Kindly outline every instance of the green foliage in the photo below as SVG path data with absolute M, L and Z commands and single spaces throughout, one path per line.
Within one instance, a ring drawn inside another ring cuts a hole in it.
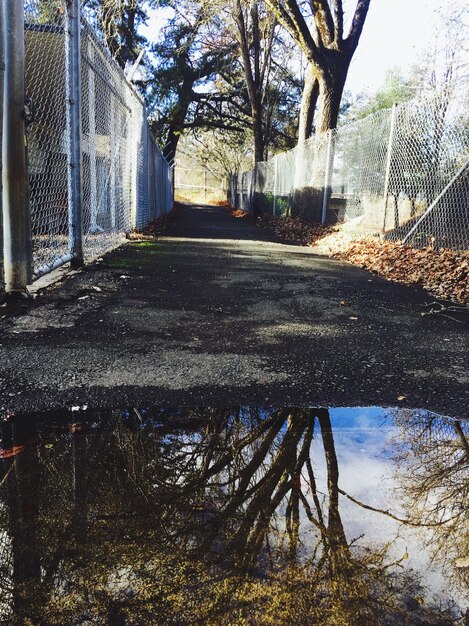
M 168 1 L 166 5 L 169 17 L 158 41 L 153 42 L 152 51 L 156 62 L 147 86 L 147 103 L 151 114 L 152 128 L 159 140 L 167 157 L 173 160 L 180 137 L 186 128 L 224 128 L 240 131 L 244 129 L 242 116 L 230 115 L 228 103 L 232 95 L 232 87 L 223 77 L 233 64 L 235 45 L 231 39 L 225 36 L 225 28 L 215 7 L 187 1 L 183 3 Z
M 136 60 L 140 49 L 148 46 L 148 42 L 139 32 L 140 26 L 146 23 L 148 18 L 148 10 L 154 2 L 141 2 L 141 0 L 83 0 L 83 10 L 87 18 L 101 33 L 110 52 L 122 68 Z
M 211 130 L 191 131 L 182 138 L 178 145 L 177 164 L 184 168 L 196 167 L 205 169 L 216 177 L 223 178 L 238 174 L 251 166 L 252 158 L 252 153 L 250 137 L 243 133 L 230 132 L 220 129 L 209 129 Z
M 362 96 L 355 105 L 350 108 L 354 118 L 361 119 L 379 110 L 391 108 L 394 103 L 401 103 L 409 100 L 415 95 L 415 91 L 410 80 L 404 77 L 400 68 L 396 67 L 387 71 L 384 83 L 377 91 L 374 95 L 368 98 Z
M 64 4 L 63 0 L 38 0 L 40 1 L 34 4 L 29 3 L 25 8 L 25 19 L 26 23 L 47 24 L 51 25 L 56 24 L 62 24 L 64 19 Z
M 280 197 L 269 192 L 267 192 L 263 195 L 270 209 L 269 212 L 273 214 L 275 209 L 275 215 L 278 217 L 286 217 L 290 216 L 291 210 L 291 204 L 289 200 L 285 198 Z

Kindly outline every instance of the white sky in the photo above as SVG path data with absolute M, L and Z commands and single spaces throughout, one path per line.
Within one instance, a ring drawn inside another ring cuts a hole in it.
M 405 71 L 417 60 L 419 53 L 422 53 L 434 37 L 433 26 L 435 18 L 435 9 L 441 4 L 441 0 L 372 0 L 359 44 L 352 61 L 348 74 L 346 88 L 355 93 L 369 89 L 373 91 L 382 84 L 387 69 L 398 66 Z

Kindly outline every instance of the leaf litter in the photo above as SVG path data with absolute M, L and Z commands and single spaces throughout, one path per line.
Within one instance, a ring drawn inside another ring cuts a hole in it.
M 378 236 L 361 236 L 337 227 L 324 226 L 316 224 L 308 224 L 297 218 L 279 218 L 271 216 L 264 216 L 258 219 L 258 224 L 266 228 L 285 241 L 301 245 L 306 245 L 314 247 L 315 252 L 350 262 L 388 280 L 408 285 L 419 285 L 438 298 L 469 306 L 469 252 L 427 247 L 420 249 L 394 242 L 381 240 Z

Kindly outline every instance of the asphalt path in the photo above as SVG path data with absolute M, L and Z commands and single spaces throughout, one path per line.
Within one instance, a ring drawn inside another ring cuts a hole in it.
M 314 249 L 277 243 L 268 233 L 247 220 L 235 219 L 220 207 L 186 206 L 175 218 L 165 236 L 156 241 L 127 244 L 79 272 L 63 275 L 59 283 L 42 291 L 35 300 L 0 308 L 0 413 L 76 406 L 119 407 L 155 404 L 178 406 L 200 405 L 221 406 L 244 404 L 314 406 L 373 406 L 421 408 L 456 417 L 468 416 L 468 312 L 427 315 L 434 298 L 421 289 L 391 283 L 344 263 L 314 254 Z

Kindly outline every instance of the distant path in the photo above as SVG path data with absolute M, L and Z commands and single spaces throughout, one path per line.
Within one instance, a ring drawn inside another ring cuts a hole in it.
M 314 255 L 311 249 L 272 242 L 270 235 L 246 220 L 232 218 L 225 210 L 214 207 L 186 207 L 177 217 L 165 237 L 156 242 L 126 245 L 53 289 L 0 322 L 0 406 L 12 409 L 80 404 L 118 406 L 155 402 L 176 405 L 300 404 L 340 406 L 371 405 L 421 407 L 456 416 L 468 415 L 469 391 L 467 368 L 467 319 L 463 323 L 440 316 L 421 316 L 432 298 L 419 289 L 392 284 L 347 264 Z
M 223 207 L 203 205 L 199 206 L 189 205 L 181 205 L 181 209 L 177 211 L 176 216 L 167 232 L 166 236 L 193 238 L 224 239 L 247 241 L 251 240 L 274 241 L 267 231 L 259 228 L 250 220 L 235 218 Z

